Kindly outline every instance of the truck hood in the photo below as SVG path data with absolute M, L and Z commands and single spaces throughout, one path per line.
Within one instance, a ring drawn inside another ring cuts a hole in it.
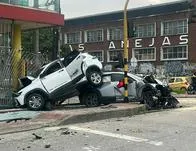
M 21 89 L 31 84 L 32 82 L 35 78 L 30 76 L 25 76 L 27 77 L 23 77 L 19 79 L 20 86 L 20 90 Z

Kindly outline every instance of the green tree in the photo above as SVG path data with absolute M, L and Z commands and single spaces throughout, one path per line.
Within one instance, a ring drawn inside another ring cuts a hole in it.
M 41 28 L 43 29 L 39 29 L 39 51 L 43 54 L 47 54 L 49 58 L 50 55 L 51 57 L 51 53 L 53 49 L 53 32 L 52 28 Z M 35 30 L 30 30 L 26 31 L 23 31 L 22 34 L 22 45 L 23 51 L 28 52 L 35 53 L 34 47 L 35 35 Z
M 60 55 L 61 57 L 65 56 L 72 51 L 71 50 L 69 46 L 70 45 L 65 44 L 63 45 L 62 45 L 60 49 L 62 49 L 60 51 Z
M 26 31 L 22 32 L 22 47 L 23 51 L 29 52 L 33 52 L 33 48 L 34 50 L 33 45 L 33 32 L 35 31 L 32 30 L 30 31 Z

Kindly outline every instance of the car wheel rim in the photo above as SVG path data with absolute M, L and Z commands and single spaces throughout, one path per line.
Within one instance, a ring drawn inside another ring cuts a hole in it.
M 99 84 L 101 82 L 101 78 L 100 74 L 96 73 L 93 73 L 91 76 L 91 81 L 96 84 Z
M 98 98 L 96 94 L 92 93 L 93 94 L 89 94 L 86 99 L 87 105 L 88 106 L 93 106 L 91 107 L 96 106 L 98 105 Z
M 32 96 L 29 100 L 29 105 L 30 107 L 35 109 L 40 107 L 42 103 L 42 98 L 38 96 Z

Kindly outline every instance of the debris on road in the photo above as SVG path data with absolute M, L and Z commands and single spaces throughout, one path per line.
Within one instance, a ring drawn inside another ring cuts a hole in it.
M 68 135 L 72 133 L 68 130 L 64 131 L 60 134 L 63 135 Z
M 116 108 L 118 107 L 111 104 L 110 105 L 99 107 L 102 109 L 115 108 Z
M 33 133 L 31 134 L 35 136 L 35 139 L 42 139 L 42 137 L 37 135 L 38 134 Z
M 52 145 L 49 144 L 45 145 L 45 148 L 50 148 L 51 146 Z
M 25 120 L 26 121 L 32 119 L 30 118 L 14 118 L 16 119 L 11 119 L 6 121 L 6 123 L 9 123 L 15 121 L 13 122 L 17 122 L 19 120 Z

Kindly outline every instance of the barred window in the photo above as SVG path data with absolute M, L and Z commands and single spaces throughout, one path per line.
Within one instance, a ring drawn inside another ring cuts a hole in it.
M 107 61 L 110 62 L 116 62 L 117 61 L 116 58 L 118 58 L 119 54 L 124 51 L 122 50 L 109 50 L 108 53 Z
M 182 46 L 176 46 L 162 47 L 162 58 L 163 60 L 167 60 L 186 59 L 188 58 L 188 46 L 186 45 Z
M 87 52 L 93 56 L 96 56 L 97 57 L 99 61 L 103 62 L 104 61 L 103 56 L 103 51 L 95 51 L 91 52 Z
M 81 32 L 75 32 L 71 33 L 66 33 L 65 36 L 65 42 L 66 44 L 70 44 L 81 43 Z
M 103 41 L 103 29 L 96 29 L 98 30 L 93 30 L 85 31 L 85 42 L 98 42 Z
M 123 28 L 122 27 L 118 27 L 116 28 L 109 28 L 107 31 L 107 40 L 123 40 Z
M 154 37 L 155 35 L 155 23 L 150 23 L 152 24 L 145 24 L 135 25 L 134 37 L 140 38 L 141 37 Z
M 188 20 L 186 19 L 182 20 L 180 20 L 170 21 L 162 22 L 162 35 L 170 35 L 183 34 L 187 34 L 188 32 Z
M 134 49 L 134 53 L 135 57 L 138 61 L 152 61 L 156 60 L 156 57 L 155 48 L 136 48 L 138 49 Z

